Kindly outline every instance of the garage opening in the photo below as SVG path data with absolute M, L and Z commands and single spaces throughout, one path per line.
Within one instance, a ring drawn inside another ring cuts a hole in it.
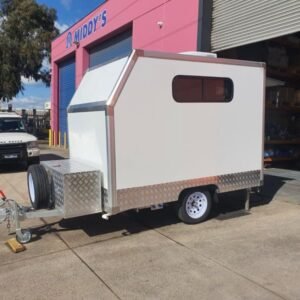
M 60 140 L 60 144 L 63 144 L 68 141 L 63 141 L 66 137 L 68 131 L 67 124 L 67 108 L 75 92 L 75 57 L 72 57 L 59 64 L 59 96 L 58 94 L 59 100 L 59 124 Z
M 267 40 L 218 52 L 219 57 L 250 60 L 267 62 L 267 72 L 265 106 L 265 142 L 264 161 L 266 166 L 272 166 L 300 170 L 300 32 L 290 34 Z
M 89 67 L 91 68 L 108 62 L 128 56 L 132 50 L 132 33 L 131 29 L 121 33 L 113 37 L 90 49 L 89 53 L 90 53 Z

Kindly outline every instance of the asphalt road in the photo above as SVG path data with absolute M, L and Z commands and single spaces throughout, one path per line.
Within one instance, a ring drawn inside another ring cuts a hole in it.
M 4 243 L 10 237 L 5 226 L 0 224 L 0 299 L 184 299 L 300 299 L 300 205 L 300 172 L 295 172 L 270 169 L 266 176 L 266 186 L 260 195 L 252 195 L 251 202 L 252 207 L 249 214 L 240 213 L 235 211 L 243 207 L 242 195 L 238 193 L 224 195 L 209 221 L 196 225 L 185 225 L 175 218 L 172 207 L 159 211 L 143 211 L 139 214 L 131 212 L 114 216 L 108 221 L 102 220 L 99 215 L 95 215 L 65 220 L 54 218 L 25 221 L 22 226 L 32 228 L 33 241 L 27 245 L 27 250 L 18 254 L 13 254 Z M 0 178 L 0 189 L 4 189 L 7 195 L 23 204 L 28 204 L 26 181 L 26 172 L 17 168 L 1 169 Z M 43 159 L 54 159 L 68 156 L 64 151 L 49 151 L 46 147 L 43 151 Z

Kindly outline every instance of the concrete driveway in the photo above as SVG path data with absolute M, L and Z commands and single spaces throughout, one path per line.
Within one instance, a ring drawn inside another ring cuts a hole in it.
M 233 212 L 242 206 L 241 195 L 237 193 L 229 194 L 222 197 L 220 206 L 211 219 L 204 223 L 190 226 L 181 223 L 175 218 L 171 207 L 161 211 L 119 214 L 107 221 L 102 220 L 99 215 L 95 215 L 67 220 L 51 219 L 40 219 L 23 222 L 23 227 L 31 227 L 33 232 L 33 241 L 27 245 L 27 251 L 14 255 L 4 243 L 9 237 L 5 226 L 0 224 L 0 299 L 184 299 L 300 299 L 300 198 L 300 172 L 294 172 L 270 169 L 266 178 L 266 186 L 261 195 L 253 195 L 251 200 L 252 208 L 250 214 L 241 214 Z M 16 170 L 2 170 L 0 177 L 0 188 L 5 190 L 6 194 L 24 204 L 28 203 L 25 172 Z M 52 154 L 65 156 L 64 152 L 49 153 L 44 149 L 44 158 L 56 158 Z

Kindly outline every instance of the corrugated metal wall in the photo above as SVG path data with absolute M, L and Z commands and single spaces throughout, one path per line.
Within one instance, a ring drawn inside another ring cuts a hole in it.
M 59 130 L 61 133 L 61 141 L 63 144 L 63 135 L 67 130 L 67 108 L 74 94 L 75 90 L 75 59 L 74 57 L 65 61 L 59 65 Z
M 300 31 L 300 0 L 213 0 L 212 28 L 211 43 L 212 50 L 214 52 L 252 43 L 280 36 Z
M 92 67 L 103 64 L 110 61 L 127 56 L 131 53 L 132 49 L 132 34 L 131 29 L 110 39 L 91 49 L 90 52 L 90 61 L 89 66 Z

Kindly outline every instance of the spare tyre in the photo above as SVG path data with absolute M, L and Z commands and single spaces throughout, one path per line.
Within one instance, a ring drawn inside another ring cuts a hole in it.
M 27 175 L 27 182 L 29 194 L 30 201 L 33 208 L 35 209 L 39 209 L 48 208 L 51 206 L 50 201 L 50 185 L 48 175 L 46 169 L 41 165 L 32 165 L 28 168 Z

